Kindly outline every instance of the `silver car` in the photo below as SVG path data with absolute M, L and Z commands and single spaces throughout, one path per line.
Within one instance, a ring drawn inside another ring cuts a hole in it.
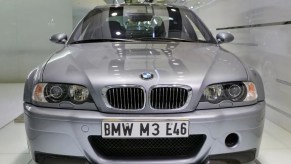
M 200 19 L 190 10 L 184 7 L 150 4 L 124 4 L 118 5 L 96 7 L 83 18 L 69 38 L 64 34 L 56 34 L 51 37 L 51 41 L 65 45 L 62 49 L 55 53 L 40 66 L 31 71 L 25 85 L 24 100 L 25 122 L 29 147 L 34 160 L 39 163 L 44 163 L 52 158 L 60 158 L 71 159 L 89 163 L 114 163 L 133 164 L 140 163 L 145 164 L 208 163 L 222 161 L 233 163 L 245 163 L 255 160 L 258 154 L 264 124 L 265 106 L 263 85 L 259 74 L 253 69 L 245 65 L 233 54 L 222 49 L 219 44 L 232 41 L 234 37 L 228 33 L 219 33 L 215 39 Z

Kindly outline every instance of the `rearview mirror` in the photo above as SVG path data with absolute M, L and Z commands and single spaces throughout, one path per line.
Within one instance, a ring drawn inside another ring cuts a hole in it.
M 216 36 L 216 38 L 219 44 L 224 43 L 228 43 L 233 41 L 234 40 L 234 36 L 230 33 L 226 32 L 220 32 L 222 33 L 218 33 Z
M 58 34 L 55 34 L 51 36 L 50 41 L 54 43 L 61 44 L 65 44 L 68 38 L 66 34 L 62 33 Z
M 154 15 L 145 13 L 139 14 L 141 13 L 136 13 L 134 14 L 128 14 L 128 16 L 130 20 L 130 21 L 134 22 L 138 22 L 151 21 L 151 19 L 154 17 L 152 16 Z

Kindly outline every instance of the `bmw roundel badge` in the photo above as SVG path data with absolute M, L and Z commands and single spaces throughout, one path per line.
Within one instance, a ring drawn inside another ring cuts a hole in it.
M 153 74 L 148 72 L 145 72 L 141 74 L 140 77 L 144 80 L 148 80 L 153 79 L 154 75 Z

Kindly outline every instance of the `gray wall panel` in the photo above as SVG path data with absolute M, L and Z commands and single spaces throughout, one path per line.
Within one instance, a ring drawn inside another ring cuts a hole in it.
M 0 83 L 23 82 L 30 70 L 34 68 L 50 56 L 51 53 L 60 48 L 60 47 L 49 42 L 49 37 L 53 34 L 59 32 L 71 33 L 72 29 L 72 2 L 69 0 L 51 0 L 47 1 L 43 0 L 0 0 L 0 20 L 1 24 L 0 31 Z

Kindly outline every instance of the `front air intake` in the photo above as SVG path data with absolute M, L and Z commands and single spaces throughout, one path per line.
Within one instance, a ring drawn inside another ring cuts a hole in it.
M 112 159 L 147 159 L 158 158 L 162 159 L 181 158 L 193 157 L 197 155 L 200 151 L 206 140 L 206 135 L 191 135 L 187 138 L 149 138 L 137 139 L 139 138 L 131 139 L 110 139 L 102 138 L 102 136 L 89 136 L 89 141 L 91 145 L 95 152 L 107 158 Z

